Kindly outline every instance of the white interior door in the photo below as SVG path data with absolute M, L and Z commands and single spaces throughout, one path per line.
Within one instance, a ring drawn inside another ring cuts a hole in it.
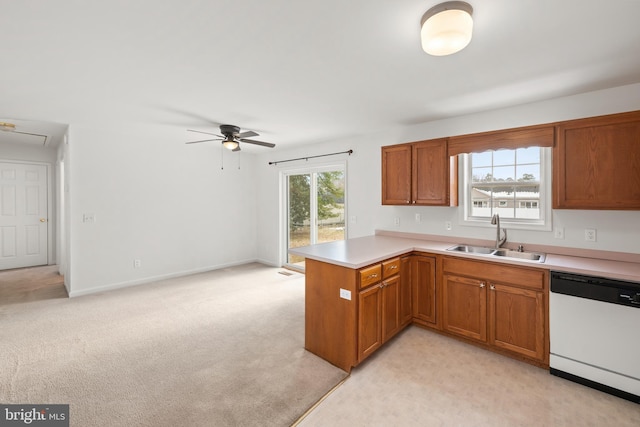
M 42 265 L 46 265 L 48 261 L 48 213 L 47 198 L 48 190 L 46 165 L 0 162 L 0 270 L 14 268 Z

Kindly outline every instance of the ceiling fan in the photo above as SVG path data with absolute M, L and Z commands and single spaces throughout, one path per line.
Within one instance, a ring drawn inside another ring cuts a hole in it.
M 233 125 L 220 125 L 220 129 L 221 135 L 200 131 L 188 129 L 188 131 L 215 136 L 216 138 L 187 142 L 186 144 L 190 144 L 221 140 L 224 147 L 232 151 L 240 151 L 240 142 L 263 146 L 271 148 L 275 147 L 275 144 L 266 142 L 249 139 L 246 139 L 249 137 L 258 136 L 258 133 L 251 131 L 240 132 L 240 127 Z

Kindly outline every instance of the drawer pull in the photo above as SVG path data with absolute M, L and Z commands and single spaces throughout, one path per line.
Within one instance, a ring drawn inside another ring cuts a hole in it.
M 367 279 L 371 279 L 379 277 L 378 276 L 378 274 L 376 273 L 374 273 L 372 274 L 368 276 L 367 275 Z
M 397 269 L 398 267 L 398 266 L 394 264 L 395 265 L 391 265 L 389 268 L 390 270 Z

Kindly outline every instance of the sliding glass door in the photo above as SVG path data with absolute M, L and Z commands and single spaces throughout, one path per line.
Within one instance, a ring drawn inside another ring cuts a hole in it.
M 286 199 L 286 265 L 300 270 L 304 270 L 304 258 L 290 254 L 288 249 L 313 244 L 341 240 L 346 237 L 345 206 L 345 171 L 344 166 L 335 166 L 331 167 L 310 169 L 305 171 L 285 173 Z

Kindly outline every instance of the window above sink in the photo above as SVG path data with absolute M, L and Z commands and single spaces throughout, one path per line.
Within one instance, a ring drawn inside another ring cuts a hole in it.
M 489 227 L 491 218 L 495 214 L 499 214 L 504 228 L 551 231 L 552 227 L 551 218 L 551 147 L 528 147 L 526 148 L 491 150 L 476 153 L 461 154 L 460 164 L 463 197 L 461 197 L 460 221 L 461 225 Z

